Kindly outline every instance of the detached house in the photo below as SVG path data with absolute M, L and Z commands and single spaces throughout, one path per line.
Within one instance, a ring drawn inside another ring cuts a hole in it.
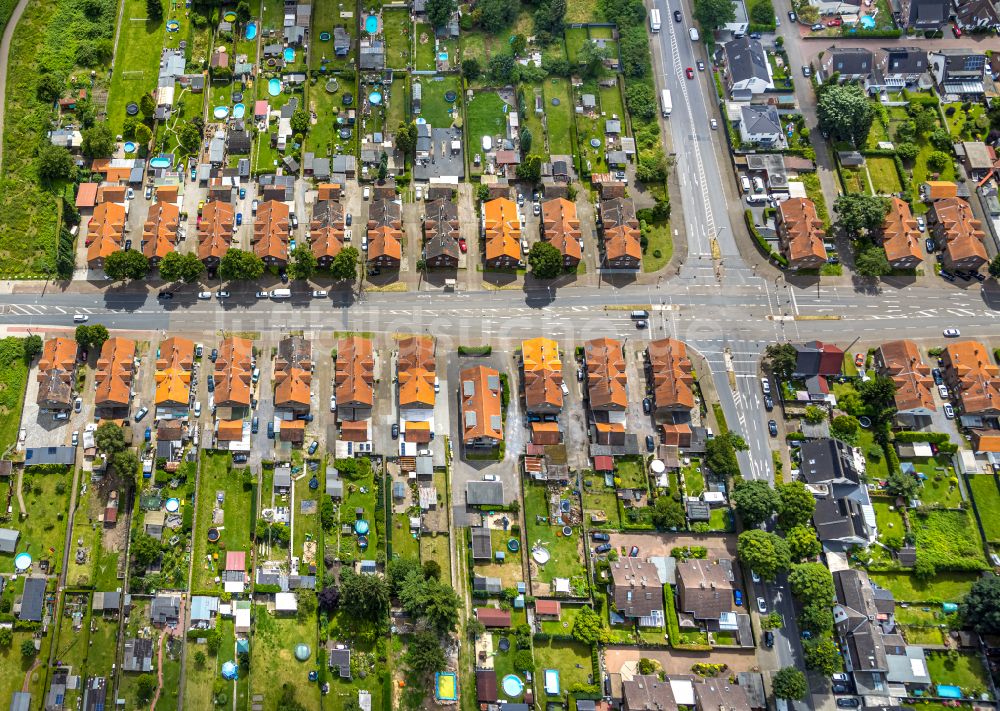
M 69 338 L 55 337 L 46 341 L 39 359 L 37 377 L 39 384 L 36 402 L 42 411 L 67 411 L 72 407 L 77 359 L 77 343 Z
M 948 0 L 900 0 L 900 12 L 893 12 L 898 25 L 904 28 L 910 28 L 918 30 L 938 30 L 947 23 L 950 12 Z
M 112 253 L 121 250 L 123 246 L 126 222 L 126 214 L 124 205 L 117 202 L 101 202 L 94 210 L 88 228 L 86 239 L 88 267 L 92 269 L 103 268 L 104 260 Z
M 522 363 L 525 403 L 527 412 L 533 414 L 556 414 L 562 409 L 563 401 L 562 387 L 563 383 L 562 366 L 558 345 L 554 340 L 540 337 L 524 341 L 522 345 Z
M 520 243 L 521 227 L 516 205 L 512 200 L 505 198 L 496 198 L 483 204 L 483 230 L 485 237 L 485 246 L 484 267 L 490 269 L 509 269 L 521 266 L 522 256 Z
M 222 258 L 231 246 L 235 222 L 235 208 L 230 204 L 216 199 L 207 203 L 202 210 L 201 220 L 198 227 L 198 238 L 199 242 L 197 250 L 198 256 L 208 269 L 213 270 L 217 268 Z
M 929 69 L 929 65 L 926 51 L 916 47 L 888 47 L 878 50 L 875 63 L 875 71 L 868 83 L 869 92 L 894 91 L 909 87 L 915 87 L 920 81 L 922 77 Z
M 814 202 L 807 198 L 791 198 L 779 203 L 777 220 L 779 241 L 782 255 L 786 258 L 790 269 L 818 269 L 826 262 L 827 254 L 824 244 L 824 225 L 818 216 Z
M 253 231 L 252 241 L 255 254 L 263 260 L 266 265 L 282 268 L 286 266 L 288 261 L 291 226 L 289 217 L 290 211 L 289 207 L 286 203 L 275 200 L 267 200 L 259 205 Z
M 891 378 L 896 386 L 894 397 L 897 411 L 896 420 L 912 426 L 918 418 L 930 418 L 936 410 L 933 394 L 935 386 L 930 367 L 923 362 L 916 344 L 910 340 L 897 340 L 884 343 L 874 352 L 874 364 L 878 373 Z
M 614 198 L 600 201 L 599 216 L 602 236 L 603 260 L 603 268 L 614 269 L 636 270 L 640 268 L 642 256 L 639 225 L 633 201 L 626 198 Z
M 178 239 L 179 216 L 180 212 L 177 204 L 166 202 L 158 202 L 150 206 L 143 228 L 142 241 L 142 252 L 154 267 L 167 254 L 175 250 Z
M 457 204 L 448 199 L 437 199 L 426 203 L 422 224 L 424 241 L 425 261 L 428 267 L 457 269 L 460 256 L 459 241 L 460 234 Z
M 136 368 L 135 364 L 136 346 L 135 341 L 114 336 L 103 343 L 94 378 L 97 385 L 95 400 L 96 407 L 113 415 L 126 416 L 131 397 L 131 390 Z
M 337 403 L 337 415 L 339 420 L 357 421 L 370 418 L 374 400 L 374 352 L 371 339 L 359 336 L 338 339 L 335 367 L 335 376 Z
M 773 105 L 765 105 L 750 104 L 740 107 L 740 113 L 739 132 L 742 143 L 758 145 L 767 148 L 782 148 L 786 147 L 786 141 L 777 110 Z
M 344 247 L 345 236 L 344 209 L 340 203 L 334 200 L 318 200 L 314 205 L 312 219 L 309 226 L 309 236 L 311 248 L 319 266 L 325 269 L 329 268 L 335 258 Z
M 498 370 L 480 365 L 462 370 L 460 374 L 461 390 L 461 424 L 464 444 L 468 447 L 496 447 L 504 438 L 502 412 L 501 383 Z
M 875 66 L 875 56 L 873 52 L 864 48 L 838 48 L 832 45 L 824 54 L 821 65 L 824 78 L 830 78 L 836 75 L 839 83 L 864 82 L 870 78 Z
M 722 615 L 733 611 L 733 586 L 731 578 L 731 567 L 722 565 L 717 562 L 699 559 L 685 559 L 678 561 L 676 569 L 678 597 L 678 610 L 689 615 L 701 624 L 710 623 L 717 623 Z
M 383 267 L 395 270 L 400 268 L 402 260 L 402 208 L 399 202 L 386 199 L 379 199 L 371 203 L 367 228 L 368 249 L 367 258 L 368 264 L 374 267 Z
M 615 610 L 629 622 L 645 627 L 662 627 L 665 621 L 664 610 L 664 587 L 656 567 L 650 563 L 631 557 L 623 557 L 611 564 L 611 590 L 615 605 Z
M 564 268 L 575 268 L 582 259 L 582 233 L 575 203 L 563 198 L 554 198 L 541 203 L 540 237 L 558 249 L 562 257 Z
M 306 412 L 310 409 L 311 397 L 311 382 L 313 366 L 311 341 L 302 336 L 287 336 L 280 341 L 274 364 L 274 379 L 275 386 L 274 405 L 279 408 L 286 408 L 298 413 Z
M 928 220 L 931 232 L 939 248 L 943 250 L 942 259 L 944 265 L 947 269 L 977 271 L 989 260 L 984 243 L 986 234 L 980 221 L 975 218 L 971 206 L 963 198 L 955 197 L 933 201 Z
M 889 199 L 890 206 L 882 225 L 881 232 L 882 245 L 890 266 L 895 269 L 915 269 L 922 261 L 923 257 L 920 245 L 922 236 L 917 223 L 913 216 L 908 203 L 897 197 L 893 197 Z
M 774 88 L 770 65 L 761 42 L 748 36 L 728 41 L 723 48 L 726 61 L 725 74 L 726 83 L 732 98 L 738 100 L 750 100 L 754 94 L 762 94 L 767 90 Z
M 1000 8 L 994 0 L 956 0 L 955 21 L 960 28 L 965 31 L 1000 29 Z
M 653 386 L 653 405 L 656 418 L 673 421 L 676 414 L 688 414 L 695 404 L 692 388 L 694 381 L 692 364 L 686 350 L 686 344 L 676 339 L 668 338 L 650 342 L 647 348 L 647 355 Z

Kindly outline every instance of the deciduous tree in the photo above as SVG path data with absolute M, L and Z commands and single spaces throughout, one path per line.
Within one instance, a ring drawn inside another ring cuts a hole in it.
M 44 143 L 39 150 L 37 164 L 39 178 L 46 183 L 52 183 L 57 181 L 70 179 L 76 170 L 71 153 L 64 147 L 54 145 L 50 143 Z
M 864 146 L 875 117 L 875 111 L 863 89 L 855 84 L 840 85 L 823 85 L 818 102 L 817 111 L 820 129 L 836 141 L 850 141 L 856 146 Z
M 115 143 L 115 138 L 109 126 L 105 123 L 97 124 L 82 132 L 82 139 L 81 150 L 84 155 L 88 157 L 101 157 L 110 156 L 114 149 Z
M 778 524 L 783 530 L 787 531 L 798 526 L 806 525 L 811 520 L 815 507 L 815 498 L 806 488 L 803 482 L 799 480 L 792 480 L 787 482 L 776 485 Z
M 680 529 L 685 525 L 686 519 L 684 507 L 672 497 L 667 495 L 660 495 L 655 501 L 652 516 L 652 521 L 655 526 L 662 530 Z
M 713 32 L 735 19 L 735 6 L 728 0 L 694 0 L 694 16 L 701 26 L 704 32 L 709 33 Z
M 233 247 L 228 249 L 220 261 L 219 270 L 220 276 L 226 281 L 254 281 L 260 278 L 264 271 L 264 263 L 255 253 Z
M 562 268 L 562 256 L 558 249 L 548 242 L 541 240 L 532 245 L 528 257 L 528 261 L 534 276 L 543 279 L 550 279 L 558 276 Z
M 784 380 L 789 378 L 795 370 L 798 356 L 797 351 L 794 345 L 790 343 L 782 344 L 771 344 L 766 347 L 765 352 L 765 360 L 772 373 L 780 379 Z
M 780 573 L 788 570 L 790 563 L 790 553 L 786 542 L 777 535 L 755 528 L 743 532 L 738 538 L 738 556 L 753 570 L 764 579 L 771 581 Z
M 429 22 L 436 28 L 444 27 L 449 21 L 457 8 L 455 0 L 428 0 L 426 7 L 426 11 Z
M 793 667 L 784 667 L 776 672 L 772 678 L 772 685 L 774 693 L 777 698 L 788 700 L 801 700 L 805 698 L 808 692 L 808 685 L 804 674 L 799 670 Z
M 114 281 L 135 280 L 144 278 L 147 274 L 149 269 L 148 259 L 140 251 L 130 249 L 113 252 L 106 257 L 104 263 L 104 271 L 107 276 Z
M 778 506 L 778 495 L 766 480 L 748 480 L 738 479 L 735 485 L 732 496 L 737 511 L 745 527 L 749 528 L 757 526 L 771 517 Z
M 961 609 L 962 616 L 966 626 L 981 634 L 993 635 L 1000 634 L 1000 577 L 989 575 L 978 578 L 964 598 Z
M 358 250 L 354 247 L 345 247 L 335 256 L 331 263 L 329 271 L 332 278 L 339 280 L 351 280 L 357 277 L 357 268 L 360 257 Z
M 845 193 L 837 198 L 834 208 L 837 214 L 837 223 L 849 237 L 856 238 L 864 232 L 871 233 L 880 229 L 889 208 L 889 200 L 880 196 L 872 196 L 856 193 Z
M 165 255 L 159 263 L 158 267 L 160 276 L 164 281 L 171 282 L 179 281 L 190 284 L 196 282 L 205 270 L 204 264 L 194 252 L 181 253 L 176 251 L 172 251 Z
M 299 244 L 292 251 L 290 257 L 290 263 L 288 269 L 289 276 L 293 279 L 300 280 L 306 280 L 313 276 L 317 268 L 318 264 L 317 260 L 310 247 L 306 244 Z
M 789 548 L 791 559 L 797 562 L 813 558 L 821 552 L 821 545 L 814 530 L 806 525 L 794 527 L 786 533 L 786 541 Z

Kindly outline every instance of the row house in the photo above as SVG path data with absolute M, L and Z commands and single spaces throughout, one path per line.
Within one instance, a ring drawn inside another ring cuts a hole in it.
M 458 211 L 457 205 L 449 199 L 437 199 L 426 203 L 422 223 L 424 243 L 424 260 L 428 267 L 453 269 L 458 267 L 460 254 L 459 238 L 460 238 Z
M 126 210 L 124 204 L 117 202 L 103 202 L 97 205 L 89 222 L 85 242 L 87 249 L 87 263 L 89 268 L 94 269 L 103 268 L 105 259 L 113 253 L 123 248 L 126 223 Z
M 436 395 L 436 364 L 434 351 L 435 347 L 434 339 L 429 336 L 412 336 L 401 339 L 398 344 L 397 361 L 398 400 L 401 434 L 404 441 L 404 447 L 411 444 L 426 445 L 430 439 Z
M 634 204 L 629 198 L 613 198 L 600 201 L 599 215 L 603 246 L 603 264 L 605 268 L 613 269 L 636 270 L 640 267 L 642 258 L 641 234 Z
M 71 338 L 54 337 L 46 341 L 39 359 L 37 378 L 39 384 L 36 402 L 42 411 L 68 411 L 73 403 L 73 392 L 77 362 L 77 343 Z
M 155 376 L 155 401 L 157 417 L 169 411 L 177 411 L 186 414 L 191 398 L 190 390 L 195 358 L 195 344 L 189 339 L 178 337 L 171 337 L 161 343 L 157 354 Z
M 268 266 L 275 266 L 279 268 L 284 268 L 288 262 L 291 231 L 290 212 L 288 204 L 274 200 L 268 200 L 259 204 L 252 237 L 254 253 Z
M 232 239 L 235 227 L 235 209 L 231 204 L 217 200 L 206 203 L 202 210 L 201 218 L 198 224 L 198 245 L 197 252 L 199 258 L 209 270 L 216 270 L 232 243 Z
M 889 201 L 889 208 L 881 228 L 882 245 L 889 263 L 893 269 L 916 269 L 923 260 L 920 244 L 922 240 L 922 235 L 908 203 L 897 197 L 891 197 Z
M 95 374 L 96 390 L 95 405 L 99 413 L 103 412 L 110 418 L 117 419 L 127 416 L 127 410 L 131 401 L 132 387 L 136 369 L 136 344 L 134 340 L 113 336 L 103 343 Z
M 521 226 L 516 204 L 508 198 L 497 198 L 483 204 L 483 231 L 485 238 L 485 250 L 484 267 L 488 269 L 512 269 L 522 266 L 523 262 L 521 243 Z
M 874 365 L 878 373 L 892 379 L 895 385 L 896 420 L 907 426 L 920 426 L 920 421 L 931 417 L 937 410 L 933 394 L 936 388 L 931 372 L 930 366 L 923 362 L 916 344 L 910 340 L 903 339 L 883 343 L 874 353 Z
M 312 219 L 309 226 L 309 237 L 311 250 L 320 268 L 329 269 L 334 259 L 344 247 L 345 239 L 345 212 L 343 206 L 337 201 L 328 199 L 317 201 L 313 208 Z
M 279 343 L 274 365 L 274 403 L 276 407 L 288 409 L 295 413 L 304 413 L 309 411 L 311 403 L 311 384 L 313 368 L 312 345 L 310 340 L 302 336 L 289 336 L 282 339 Z
M 501 381 L 497 370 L 483 365 L 479 365 L 464 369 L 460 372 L 461 422 L 463 441 L 467 447 L 496 447 L 504 438 L 502 408 Z
M 984 243 L 985 235 L 981 221 L 976 219 L 969 203 L 960 197 L 939 199 L 932 203 L 928 218 L 930 229 L 938 248 L 942 250 L 942 263 L 947 269 L 978 271 L 989 259 Z
M 379 199 L 373 201 L 370 207 L 367 228 L 368 249 L 367 258 L 368 264 L 373 267 L 383 267 L 394 270 L 399 270 L 402 260 L 402 206 L 397 200 Z
M 171 252 L 175 251 L 178 237 L 180 210 L 175 203 L 159 201 L 150 206 L 143 228 L 141 249 L 144 255 L 149 261 L 151 265 L 156 266 L 162 258 Z
M 370 419 L 374 400 L 374 351 L 371 339 L 359 336 L 338 339 L 334 378 L 336 386 L 337 406 L 337 418 L 342 421 L 357 421 Z
M 542 239 L 548 242 L 560 252 L 564 268 L 575 269 L 582 259 L 582 233 L 575 203 L 564 198 L 557 198 L 544 201 L 541 205 L 540 235 Z
M 782 255 L 786 258 L 790 269 L 818 269 L 827 261 L 827 254 L 824 244 L 824 228 L 823 221 L 819 219 L 814 202 L 807 198 L 791 198 L 779 203 L 777 218 L 779 242 Z

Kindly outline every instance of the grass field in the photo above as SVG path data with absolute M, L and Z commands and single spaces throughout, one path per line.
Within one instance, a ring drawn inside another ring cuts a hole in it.
M 892 158 L 877 156 L 873 156 L 866 159 L 868 169 L 874 189 L 877 194 L 887 194 L 900 192 L 902 187 L 895 162 Z
M 103 513 L 103 503 L 98 494 L 98 487 L 90 483 L 86 494 L 77 497 L 77 506 L 74 516 L 72 539 L 75 543 L 82 540 L 83 546 L 88 552 L 85 563 L 78 564 L 74 555 L 68 557 L 67 583 L 71 586 L 81 586 L 92 585 L 94 590 L 101 591 L 115 590 L 120 584 L 117 577 L 119 553 L 108 549 L 103 545 L 103 528 L 98 522 L 98 516 Z
M 295 687 L 295 699 L 308 711 L 321 709 L 318 685 L 305 683 L 306 674 L 314 667 L 316 651 L 316 628 L 314 622 L 299 623 L 295 617 L 278 617 L 271 613 L 262 605 L 256 605 L 255 610 L 254 633 L 251 646 L 251 663 L 250 682 L 252 695 L 260 694 L 264 695 L 263 708 L 267 711 L 280 709 L 280 696 L 282 685 L 290 683 Z M 294 648 L 300 641 L 309 645 L 313 654 L 306 662 L 298 662 L 293 653 Z
M 536 640 L 534 645 L 535 667 L 535 699 L 552 699 L 546 693 L 544 685 L 544 670 L 555 669 L 559 671 L 560 695 L 565 699 L 570 688 L 577 684 L 588 684 L 592 673 L 590 649 L 578 641 Z
M 305 541 L 317 541 L 320 533 L 319 526 L 319 507 L 320 501 L 317 497 L 317 493 L 309 489 L 309 482 L 312 476 L 308 474 L 294 482 L 295 495 L 294 520 L 292 548 L 292 555 L 299 557 L 300 562 L 300 572 L 305 568 L 307 573 L 308 562 L 303 555 Z M 310 500 L 314 501 L 316 506 L 316 513 L 308 514 L 302 513 L 301 504 Z M 318 565 L 323 561 L 312 560 Z
M 329 677 L 331 688 L 330 693 L 322 703 L 325 708 L 344 708 L 346 699 L 357 699 L 358 690 L 365 689 L 371 693 L 373 709 L 383 709 L 384 676 L 387 672 L 386 665 L 381 661 L 385 654 L 385 638 L 380 633 L 377 627 L 368 622 L 353 617 L 342 609 L 334 615 L 327 628 L 325 637 L 336 643 L 349 643 L 351 650 L 352 679 L 342 679 L 335 673 L 331 673 Z
M 982 543 L 969 512 L 965 510 L 933 510 L 925 513 L 918 510 L 911 519 L 911 526 L 915 533 L 918 556 L 932 561 L 939 567 L 964 564 L 971 560 L 983 561 L 983 552 Z
M 546 125 L 550 154 L 557 154 L 573 155 L 575 150 L 571 128 L 574 120 L 572 103 L 568 80 L 555 78 L 550 78 L 545 83 L 543 89 Z M 553 99 L 558 99 L 558 106 L 553 105 Z
M 567 28 L 565 32 L 565 38 L 568 57 L 571 62 L 576 62 L 580 51 L 583 46 L 588 40 L 587 28 Z
M 970 477 L 967 481 L 988 542 L 1000 542 L 1000 492 L 997 487 L 996 481 L 993 475 L 980 475 Z
M 417 23 L 414 36 L 415 40 L 415 69 L 419 71 L 430 71 L 436 69 L 435 54 L 435 37 L 433 27 L 426 23 Z
M 250 551 L 251 512 L 251 489 L 245 482 L 242 470 L 230 469 L 231 456 L 227 453 L 205 451 L 201 455 L 200 490 L 197 497 L 197 527 L 194 540 L 194 558 L 192 590 L 206 590 L 215 586 L 214 579 L 224 562 L 226 551 Z M 224 524 L 218 527 L 221 535 L 219 544 L 208 544 L 207 531 L 212 525 L 212 515 L 218 492 L 224 492 Z M 218 559 L 209 564 L 205 556 L 217 554 Z
M 451 581 L 451 565 L 449 536 L 445 534 L 422 535 L 419 542 L 420 561 L 424 562 L 428 560 L 436 560 L 442 569 L 442 580 L 447 581 Z
M 506 115 L 505 110 L 506 104 L 496 92 L 487 90 L 476 91 L 474 96 L 466 105 L 467 134 L 470 146 L 476 147 L 481 146 L 482 136 L 490 136 L 496 144 L 497 136 L 506 134 Z M 541 141 L 541 136 L 536 137 Z
M 107 108 L 107 117 L 113 132 L 120 133 L 125 116 L 125 105 L 132 100 L 138 102 L 143 93 L 152 91 L 156 87 L 158 67 L 165 29 L 163 21 L 147 21 L 146 0 L 124 0 L 124 7 Z
M 841 174 L 843 178 L 845 191 L 852 193 L 871 194 L 871 188 L 869 184 L 867 175 L 863 168 L 841 167 Z
M 6 452 L 9 447 L 15 444 L 20 424 L 28 374 L 28 366 L 24 358 L 23 339 L 11 337 L 0 340 L 0 452 Z
M 336 3 L 313 3 L 313 24 L 312 29 L 313 43 L 310 49 L 310 68 L 317 70 L 322 66 L 325 57 L 327 68 L 355 67 L 354 59 L 357 53 L 357 27 L 355 19 L 343 20 L 339 17 L 340 6 Z M 338 25 L 346 29 L 352 38 L 352 45 L 347 57 L 340 58 L 334 56 L 333 43 L 332 39 L 325 42 L 319 40 L 320 33 L 325 31 L 333 35 L 334 28 Z
M 376 519 L 375 508 L 374 473 L 369 469 L 366 475 L 345 482 L 345 497 L 339 508 L 339 519 L 342 524 L 347 523 L 353 526 L 356 520 L 355 509 L 360 508 L 364 510 L 363 518 L 369 522 L 370 529 L 368 534 L 369 550 L 373 552 L 378 549 L 380 542 L 379 538 L 381 525 Z M 365 557 L 357 544 L 357 536 L 342 536 L 340 543 L 340 556 L 349 560 Z
M 395 69 L 406 69 L 410 64 L 410 57 L 413 29 L 408 10 L 395 8 L 382 10 L 382 18 L 384 25 L 384 35 L 386 47 L 386 66 Z
M 12 497 L 10 503 L 13 510 L 11 524 L 21 534 L 16 551 L 30 553 L 35 563 L 46 558 L 50 563 L 49 573 L 54 574 L 61 570 L 68 512 L 70 491 L 73 480 L 72 470 L 56 467 L 42 474 L 48 467 L 32 468 L 30 474 L 23 475 L 22 487 L 25 503 L 25 511 L 20 510 L 16 496 Z M 13 556 L 5 555 L 0 558 L 0 573 L 14 573 Z
M 400 76 L 395 76 L 391 85 L 391 95 L 387 106 L 386 123 L 386 129 L 390 132 L 394 132 L 398 129 L 399 124 L 406 121 L 410 111 L 410 95 L 408 90 L 406 77 Z
M 343 94 L 348 93 L 357 96 L 356 81 L 340 77 L 338 81 L 338 89 L 332 94 L 325 89 L 325 80 L 309 87 L 308 102 L 310 110 L 317 115 L 317 122 L 312 124 L 306 138 L 306 147 L 318 157 L 327 157 L 343 149 L 353 153 L 354 139 L 342 140 L 337 132 L 336 114 L 343 110 Z
M 52 634 L 47 635 L 42 638 L 41 649 L 35 657 L 26 658 L 21 653 L 21 646 L 24 641 L 33 639 L 32 631 L 17 631 L 13 632 L 12 641 L 9 647 L 0 648 L 0 698 L 9 700 L 15 691 L 21 691 L 27 673 L 36 659 L 40 659 L 42 663 L 30 675 L 28 690 L 32 692 L 32 701 L 42 698 L 45 675 L 44 664 L 48 657 Z
M 672 257 L 673 247 L 670 222 L 655 222 L 648 226 L 647 245 L 643 252 L 642 268 L 645 273 L 658 271 L 666 266 Z
M 682 471 L 684 482 L 686 495 L 690 497 L 699 497 L 705 490 L 705 482 L 700 459 L 692 459 L 690 464 L 683 467 Z
M 990 123 L 983 105 L 972 103 L 968 112 L 962 110 L 962 102 L 956 102 L 943 105 L 942 109 L 945 113 L 946 119 L 950 133 L 957 140 L 965 140 L 969 141 L 982 140 L 989 130 Z M 948 117 L 948 111 L 954 111 L 952 115 Z
M 925 504 L 936 504 L 948 508 L 957 508 L 961 505 L 962 499 L 954 469 L 950 465 L 950 457 L 941 456 L 941 457 L 918 460 L 912 462 L 918 472 L 925 476 L 919 497 Z
M 55 656 L 63 665 L 70 666 L 76 670 L 83 669 L 88 655 L 88 641 L 91 617 L 91 595 L 84 593 L 64 594 L 62 604 L 62 613 L 58 620 L 58 634 L 54 641 L 55 647 Z M 67 689 L 65 699 L 67 707 L 74 708 L 82 695 L 82 689 Z M 73 624 L 73 613 L 81 613 L 82 617 L 78 627 Z
M 585 484 L 582 490 L 583 506 L 585 515 L 584 524 L 589 529 L 607 528 L 620 529 L 621 525 L 617 496 L 615 489 L 604 484 L 603 477 L 591 473 L 584 477 Z M 590 513 L 602 512 L 608 523 L 598 524 L 592 523 Z
M 978 576 L 974 573 L 961 573 L 939 572 L 931 581 L 923 582 L 916 579 L 912 574 L 900 572 L 886 573 L 870 572 L 872 582 L 891 591 L 898 602 L 958 602 L 971 588 Z
M 579 531 L 575 530 L 572 536 L 562 536 L 560 527 L 544 523 L 536 523 L 536 516 L 548 517 L 547 492 L 546 486 L 526 484 L 524 488 L 524 509 L 527 529 L 525 539 L 526 545 L 529 551 L 537 542 L 541 542 L 551 555 L 549 562 L 539 568 L 537 577 L 540 581 L 550 582 L 557 577 L 572 577 L 585 574 L 583 560 L 578 548 Z
M 423 78 L 421 82 L 422 86 L 421 111 L 420 116 L 434 127 L 446 128 L 451 126 L 453 120 L 448 109 L 459 111 L 456 115 L 460 115 L 462 99 L 460 86 L 456 77 L 450 75 L 445 77 Z M 456 103 L 450 104 L 444 99 L 446 91 L 454 91 L 457 95 Z
M 965 696 L 977 696 L 981 693 L 989 691 L 989 683 L 987 673 L 978 654 L 972 653 L 965 653 L 951 654 L 930 651 L 926 652 L 927 668 L 933 683 L 959 686 Z
M 222 651 L 217 655 L 213 656 L 208 652 L 207 645 L 198 643 L 194 640 L 187 640 L 188 647 L 185 660 L 185 686 L 184 690 L 185 706 L 191 708 L 210 708 L 212 699 L 213 683 L 218 676 L 221 663 L 231 658 L 232 652 L 228 656 Z M 198 665 L 195 658 L 198 651 L 204 652 L 206 659 L 204 665 Z M 227 623 L 232 628 L 232 620 L 222 620 L 220 624 Z

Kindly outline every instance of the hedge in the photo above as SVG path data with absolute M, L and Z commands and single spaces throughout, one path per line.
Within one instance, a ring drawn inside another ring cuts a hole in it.
M 926 442 L 940 445 L 949 441 L 949 437 L 946 433 L 907 431 L 902 431 L 895 434 L 895 441 L 903 443 Z
M 782 255 L 772 250 L 770 246 L 757 230 L 754 224 L 751 210 L 748 209 L 744 211 L 745 223 L 750 233 L 759 246 L 764 252 L 768 256 L 776 261 L 783 266 L 788 266 L 788 260 Z
M 458 354 L 462 356 L 486 356 L 491 355 L 493 346 L 485 345 L 483 346 L 458 346 Z

